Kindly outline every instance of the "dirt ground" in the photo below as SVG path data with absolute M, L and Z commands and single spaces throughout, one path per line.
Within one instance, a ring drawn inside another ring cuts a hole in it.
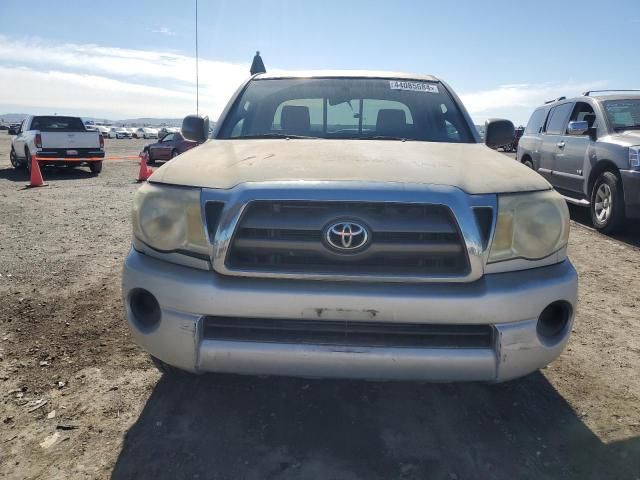
M 129 211 L 138 167 L 134 161 L 108 161 L 99 177 L 83 169 L 67 171 L 44 170 L 49 187 L 25 190 L 26 175 L 10 168 L 8 135 L 0 131 L 0 478 L 227 479 L 581 479 L 640 479 L 640 226 L 617 238 L 604 237 L 591 229 L 587 212 L 574 209 L 569 254 L 580 275 L 580 304 L 571 341 L 562 356 L 547 368 L 524 379 L 500 385 L 387 383 L 242 377 L 215 375 L 178 379 L 162 377 L 139 347 L 131 343 L 125 324 L 120 296 L 121 265 L 130 243 Z M 136 155 L 144 141 L 107 139 L 108 155 Z

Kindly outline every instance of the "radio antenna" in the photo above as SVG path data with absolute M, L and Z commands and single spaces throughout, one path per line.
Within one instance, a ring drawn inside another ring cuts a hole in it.
M 199 68 L 198 61 L 199 63 L 198 54 L 198 0 L 195 0 L 195 45 L 196 67 L 196 114 L 199 115 Z

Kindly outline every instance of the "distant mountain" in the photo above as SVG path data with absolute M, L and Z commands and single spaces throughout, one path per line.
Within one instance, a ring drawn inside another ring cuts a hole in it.
M 0 123 L 19 123 L 28 115 L 25 113 L 9 113 L 5 114 L 0 114 Z
M 161 126 L 174 127 L 181 127 L 183 118 L 152 118 L 150 117 L 116 120 L 92 117 L 82 117 L 84 121 L 93 121 L 94 123 L 133 127 L 142 126 L 163 127 Z M 5 114 L 0 114 L 0 123 L 19 123 L 28 115 L 25 113 L 7 113 Z M 212 120 L 211 125 L 216 124 Z

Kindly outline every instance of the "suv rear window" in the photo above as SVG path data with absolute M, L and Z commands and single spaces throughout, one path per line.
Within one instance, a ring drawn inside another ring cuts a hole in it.
M 85 126 L 80 118 L 76 117 L 54 116 L 35 116 L 31 124 L 31 130 L 38 130 L 42 132 L 54 132 L 58 131 L 63 132 L 79 132 L 86 131 Z
M 443 85 L 437 82 L 365 78 L 298 78 L 253 80 L 238 99 L 224 121 L 219 138 L 258 138 L 286 136 L 299 137 L 349 139 L 396 138 L 421 141 L 467 143 L 476 142 L 459 108 Z
M 526 127 L 525 132 L 527 134 L 536 134 L 540 133 L 543 125 L 546 118 L 546 114 L 547 110 L 544 108 L 539 108 L 534 111 L 529 120 Z

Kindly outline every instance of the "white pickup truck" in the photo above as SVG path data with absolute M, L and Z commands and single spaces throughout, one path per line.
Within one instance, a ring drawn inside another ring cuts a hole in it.
M 40 165 L 60 165 L 73 166 L 88 165 L 92 173 L 99 173 L 102 169 L 102 162 L 104 158 L 104 140 L 99 131 L 88 131 L 80 117 L 56 116 L 27 116 L 21 125 L 17 135 L 13 138 L 10 156 L 12 165 L 16 168 L 31 168 L 31 155 L 37 155 Z

